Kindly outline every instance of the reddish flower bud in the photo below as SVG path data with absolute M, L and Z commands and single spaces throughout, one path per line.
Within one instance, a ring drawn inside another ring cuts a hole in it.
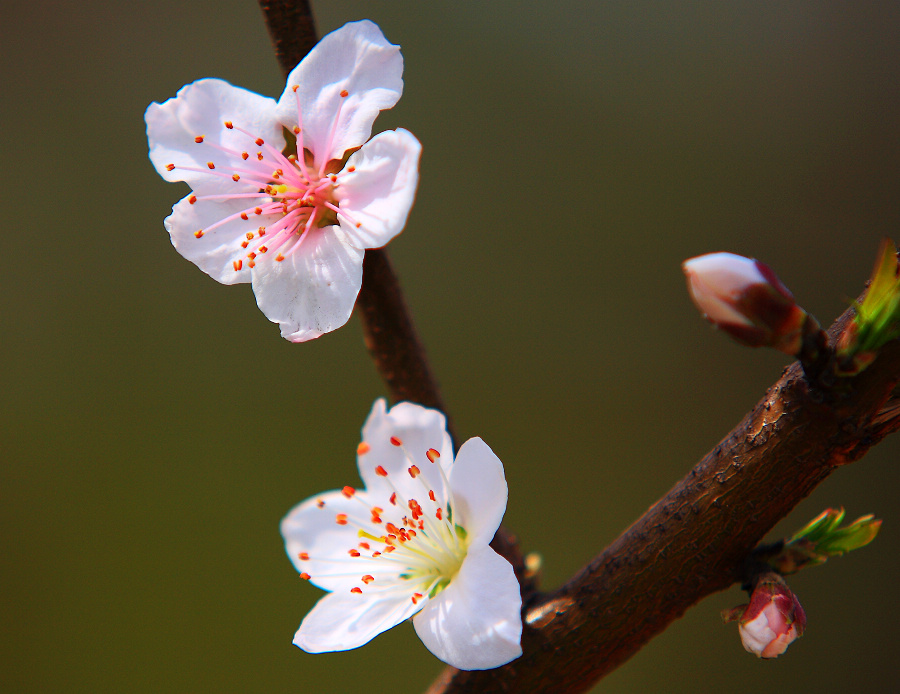
M 692 300 L 708 320 L 739 342 L 749 346 L 768 346 L 795 356 L 802 346 L 802 329 L 807 316 L 806 312 L 796 304 L 792 295 L 769 267 L 759 261 L 730 253 L 720 252 L 695 257 L 681 264 L 687 277 L 689 290 Z
M 726 622 L 736 618 L 739 623 L 739 633 L 745 649 L 761 658 L 774 658 L 784 653 L 790 643 L 803 634 L 806 626 L 806 616 L 798 600 L 781 577 L 774 573 L 763 576 L 758 580 L 751 596 L 750 605 L 737 607 L 726 615 Z

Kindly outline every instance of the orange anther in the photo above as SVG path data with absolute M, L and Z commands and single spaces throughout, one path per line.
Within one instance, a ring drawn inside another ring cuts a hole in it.
M 355 493 L 356 490 L 352 487 L 348 486 L 344 486 L 342 490 L 342 494 L 347 498 L 351 498 Z
M 389 500 L 392 505 L 396 505 L 396 493 L 392 493 L 392 494 Z
M 434 463 L 436 460 L 440 458 L 440 453 L 435 449 L 431 448 L 426 451 L 426 456 L 430 462 Z
M 259 250 L 259 252 L 264 254 L 265 253 L 269 250 L 268 249 L 266 246 L 260 246 L 258 250 Z
M 171 171 L 175 169 L 175 164 L 171 163 L 169 164 L 167 164 L 165 168 L 169 171 Z
M 238 259 L 240 260 L 237 260 L 233 261 L 233 268 L 235 272 L 240 271 L 242 268 L 242 260 Z
M 204 233 L 202 230 L 197 230 L 199 231 L 194 232 L 194 236 L 199 239 L 200 238 L 202 237 Z
M 367 585 L 373 581 L 374 581 L 374 577 L 370 575 L 366 575 L 362 576 L 361 580 Z
M 356 167 L 352 165 L 347 168 L 347 170 L 350 174 L 356 170 Z
M 305 561 L 309 560 L 309 554 L 305 552 L 302 552 L 298 554 L 298 558 L 303 561 Z
M 349 94 L 347 90 L 343 90 L 340 92 L 340 96 L 343 98 L 344 98 L 348 97 Z
M 241 156 L 243 160 L 247 160 L 249 157 L 249 153 L 245 152 L 242 152 Z
M 336 514 L 336 523 L 340 525 L 346 525 L 348 522 L 348 518 L 347 514 L 341 513 Z
M 364 455 L 370 451 L 370 446 L 365 442 L 360 442 L 357 448 L 357 455 Z
M 215 169 L 215 166 L 213 162 L 208 162 L 207 165 L 210 170 Z
M 422 599 L 424 596 L 420 593 L 417 592 L 412 595 L 411 599 L 414 604 L 418 604 L 418 601 Z
M 232 176 L 232 180 L 236 182 L 237 182 L 240 180 L 240 176 L 237 174 L 233 174 Z
M 395 446 L 398 447 L 402 446 L 402 442 L 399 438 L 392 436 L 390 438 L 390 443 Z
M 438 508 L 436 511 L 435 515 L 438 520 L 442 520 L 442 508 Z
M 353 587 L 350 592 L 352 593 L 361 594 L 362 592 L 362 590 L 358 587 Z
M 202 143 L 204 140 L 204 136 L 196 136 L 194 139 L 195 143 Z
M 413 465 L 408 470 L 410 476 L 414 479 L 420 474 L 420 470 L 417 466 Z
M 436 498 L 433 490 L 429 490 L 429 497 L 432 501 L 436 501 Z
M 224 121 L 224 124 L 227 129 L 233 129 L 233 123 L 230 121 Z
M 384 477 L 388 476 L 388 474 L 384 467 L 379 465 L 375 469 L 376 474 Z
M 191 204 L 192 205 L 196 203 L 197 199 L 195 195 L 191 195 L 188 199 L 190 205 Z
M 241 219 L 246 221 L 247 220 L 249 219 L 248 215 L 245 213 L 241 213 L 240 216 Z
M 248 247 L 249 243 L 249 242 L 245 240 L 241 244 L 242 248 L 246 249 Z
M 325 506 L 325 502 L 324 501 L 320 499 L 321 500 L 317 500 L 317 506 L 318 508 L 322 508 Z
M 352 557 L 358 557 L 360 556 L 360 552 L 356 549 L 352 549 L 348 551 L 348 554 Z
M 278 262 L 280 262 L 284 260 L 284 256 L 280 253 L 276 256 L 275 260 Z
M 301 572 L 300 574 L 300 578 L 304 580 L 310 580 L 310 576 L 309 574 L 305 572 Z

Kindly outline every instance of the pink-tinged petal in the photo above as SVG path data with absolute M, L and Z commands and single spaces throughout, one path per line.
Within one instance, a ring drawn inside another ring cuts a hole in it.
M 279 151 L 286 146 L 281 126 L 275 119 L 275 101 L 217 79 L 204 79 L 182 87 L 175 97 L 164 102 L 150 104 L 145 114 L 151 161 L 161 176 L 167 181 L 186 181 L 197 194 L 248 192 L 258 188 L 246 179 L 236 184 L 230 177 L 233 169 L 261 170 L 272 167 L 261 167 L 254 155 L 260 150 L 253 140 L 257 136 Z M 208 167 L 208 162 L 214 162 L 217 169 L 230 171 L 227 176 L 215 176 Z M 226 121 L 253 134 L 253 138 L 234 128 L 230 129 L 225 126 Z M 245 163 L 240 155 L 245 150 L 253 156 Z M 217 149 L 216 144 L 235 151 L 230 154 Z M 180 167 L 199 168 L 199 172 L 187 171 Z M 169 164 L 174 164 L 176 168 L 169 170 Z M 196 137 L 202 137 L 203 141 L 198 143 Z
M 286 552 L 297 571 L 315 585 L 325 590 L 347 593 L 354 587 L 368 589 L 360 577 L 374 574 L 376 584 L 373 589 L 389 578 L 396 580 L 399 571 L 396 567 L 376 565 L 367 558 L 370 553 L 359 546 L 360 540 L 358 530 L 362 527 L 377 537 L 384 534 L 384 528 L 371 522 L 370 508 L 374 505 L 371 495 L 362 490 L 356 490 L 351 498 L 339 491 L 330 491 L 311 497 L 292 509 L 281 523 L 281 532 L 284 539 Z M 356 550 L 367 556 L 353 557 L 350 550 Z M 337 522 L 341 513 L 346 524 Z
M 361 146 L 370 137 L 373 122 L 381 110 L 391 108 L 401 96 L 403 88 L 403 62 L 399 47 L 388 43 L 379 28 L 372 21 L 365 20 L 348 24 L 324 37 L 289 75 L 285 91 L 278 102 L 277 119 L 290 129 L 300 124 L 302 128 L 305 147 L 314 153 L 317 163 L 342 158 L 344 151 Z M 297 103 L 299 98 L 303 124 L 299 123 Z M 342 91 L 348 92 L 346 97 L 341 96 Z M 293 86 L 298 86 L 296 95 Z
M 341 217 L 341 224 L 351 242 L 358 247 L 367 249 L 382 247 L 403 230 L 416 193 L 421 145 L 413 135 L 404 129 L 380 133 L 350 157 L 345 167 L 340 186 L 336 191 L 342 206 L 359 226 Z
M 467 440 L 462 446 L 450 471 L 449 481 L 457 507 L 455 511 L 458 524 L 466 528 L 471 542 L 490 542 L 501 522 L 507 505 L 508 491 L 502 463 L 485 442 L 478 437 Z
M 412 602 L 408 593 L 396 593 L 390 596 L 383 594 L 369 594 L 365 592 L 358 594 L 349 592 L 331 593 L 321 599 L 303 620 L 292 642 L 306 652 L 315 653 L 349 650 L 363 645 L 379 634 L 406 620 L 422 606 Z
M 295 343 L 313 339 L 344 325 L 349 318 L 361 285 L 363 251 L 350 246 L 338 237 L 338 227 L 325 227 L 311 230 L 301 242 L 300 249 L 286 254 L 284 261 L 277 261 L 278 253 L 274 248 L 257 258 L 252 277 L 253 288 L 259 307 L 270 320 L 280 325 L 282 336 Z
M 259 227 L 274 219 L 272 215 L 250 216 L 248 220 L 241 219 L 239 215 L 255 199 L 247 200 L 208 201 L 200 200 L 191 205 L 190 200 L 194 196 L 189 196 L 176 203 L 171 214 L 165 221 L 165 227 L 170 234 L 172 242 L 178 252 L 216 280 L 224 284 L 251 282 L 251 272 L 246 250 L 240 244 L 247 240 L 247 233 L 255 236 Z M 227 217 L 235 217 L 229 221 L 209 231 L 203 231 Z
M 521 601 L 519 587 L 511 565 L 486 545 L 479 544 L 471 547 L 458 573 L 446 589 L 427 604 L 413 619 L 416 632 L 429 650 L 443 661 L 455 667 L 466 670 L 490 669 L 508 663 L 521 655 Z
M 421 480 L 435 492 L 438 499 L 445 497 L 440 465 L 446 471 L 453 461 L 452 441 L 446 431 L 446 419 L 440 411 L 405 402 L 397 404 L 388 411 L 384 399 L 378 399 L 363 428 L 363 440 L 358 457 L 359 471 L 367 490 L 373 493 L 384 493 L 391 484 L 404 499 L 421 499 L 426 493 Z M 434 449 L 441 455 L 433 464 L 428 458 L 428 449 Z M 413 464 L 419 469 L 421 479 L 414 479 L 408 472 Z M 388 482 L 384 475 L 376 472 L 376 468 L 387 474 Z

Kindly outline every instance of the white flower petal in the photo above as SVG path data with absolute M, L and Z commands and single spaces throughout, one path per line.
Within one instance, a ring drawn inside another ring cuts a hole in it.
M 430 651 L 443 661 L 455 667 L 466 670 L 490 669 L 505 664 L 521 655 L 521 601 L 519 587 L 511 565 L 486 545 L 480 544 L 471 547 L 461 568 L 448 587 L 435 598 L 429 601 L 413 619 L 416 632 Z
M 463 444 L 450 471 L 449 481 L 458 508 L 454 512 L 459 523 L 466 528 L 472 542 L 482 541 L 486 543 L 490 542 L 501 522 L 507 505 L 508 491 L 502 463 L 484 441 L 479 438 L 472 438 Z
M 363 442 L 368 445 L 368 452 L 358 456 L 359 471 L 367 490 L 373 493 L 389 490 L 387 481 L 375 472 L 375 467 L 382 466 L 388 474 L 391 484 L 407 501 L 412 498 L 419 499 L 424 495 L 422 482 L 411 477 L 408 471 L 413 463 L 418 467 L 427 486 L 434 491 L 438 499 L 444 498 L 444 485 L 438 465 L 442 465 L 446 473 L 453 460 L 452 442 L 446 431 L 446 418 L 441 412 L 408 402 L 399 403 L 387 411 L 385 400 L 379 399 L 375 404 L 363 428 Z M 432 464 L 425 454 L 431 447 L 441 454 L 440 460 Z M 402 448 L 394 445 L 389 441 L 394 436 L 402 442 Z M 412 458 L 412 463 L 407 456 L 408 452 Z
M 285 146 L 281 125 L 275 119 L 275 101 L 217 79 L 203 79 L 187 85 L 178 91 L 177 96 L 161 104 L 151 103 L 145 114 L 150 158 L 160 175 L 167 181 L 185 181 L 199 194 L 244 192 L 258 188 L 245 180 L 235 184 L 229 176 L 219 177 L 209 171 L 207 164 L 212 160 L 219 168 L 256 170 L 255 156 L 248 162 L 243 162 L 239 153 L 245 150 L 254 154 L 260 150 L 248 136 L 236 130 L 226 128 L 224 122 L 229 121 L 259 137 L 279 151 Z M 236 150 L 236 154 L 226 154 L 212 145 L 220 145 Z M 185 171 L 178 167 L 201 168 L 201 172 Z M 203 136 L 203 144 L 195 142 L 195 136 Z M 175 170 L 167 170 L 168 164 L 175 164 Z
M 198 201 L 191 205 L 187 197 L 175 204 L 171 215 L 165 219 L 165 227 L 170 234 L 172 242 L 178 252 L 216 280 L 224 284 L 251 282 L 251 273 L 245 251 L 240 245 L 248 233 L 256 233 L 259 227 L 266 224 L 273 216 L 251 216 L 248 221 L 242 220 L 239 216 L 204 234 L 198 239 L 194 234 L 199 230 L 204 230 L 223 219 L 239 213 L 253 203 L 253 199 L 245 199 L 222 201 Z M 234 261 L 241 261 L 239 270 L 234 270 Z
M 356 498 L 347 498 L 339 491 L 329 491 L 310 498 L 293 508 L 280 524 L 287 554 L 299 573 L 308 573 L 310 582 L 324 590 L 348 593 L 352 587 L 365 587 L 360 578 L 365 574 L 376 575 L 377 585 L 373 589 L 382 587 L 382 578 L 396 580 L 400 570 L 390 564 L 378 564 L 367 559 L 350 557 L 349 551 L 358 547 L 360 541 L 358 530 L 361 525 L 376 537 L 384 534 L 384 528 L 371 523 L 367 509 L 374 505 L 366 491 L 356 491 Z M 344 526 L 336 522 L 337 514 L 347 514 L 349 522 Z M 301 552 L 307 554 L 309 559 L 300 559 Z
M 404 129 L 378 134 L 349 158 L 337 193 L 341 200 L 341 207 L 349 212 L 360 227 L 341 218 L 341 224 L 352 243 L 361 248 L 377 248 L 385 245 L 404 228 L 416 193 L 421 145 L 413 135 Z M 355 167 L 355 171 L 348 173 L 349 167 Z
M 408 594 L 397 594 L 390 598 L 380 595 L 346 593 L 329 593 L 320 600 L 304 619 L 295 635 L 293 643 L 308 653 L 316 653 L 349 650 L 363 645 L 379 634 L 406 620 L 422 606 L 412 603 Z
M 369 20 L 350 23 L 325 36 L 289 75 L 285 91 L 278 102 L 277 117 L 289 129 L 298 124 L 297 103 L 298 96 L 302 111 L 304 146 L 314 152 L 317 164 L 332 159 L 341 159 L 345 151 L 360 146 L 370 137 L 372 125 L 380 110 L 392 107 L 401 96 L 403 88 L 403 62 L 399 47 L 388 43 L 379 28 Z M 349 94 L 345 99 L 339 95 L 343 89 Z M 331 134 L 340 108 L 340 116 Z M 293 90 L 294 85 L 300 86 L 295 94 Z
M 252 277 L 253 287 L 259 307 L 271 321 L 279 323 L 282 336 L 296 343 L 313 339 L 344 325 L 350 316 L 361 285 L 363 251 L 352 247 L 339 238 L 338 227 L 325 227 L 310 231 L 302 241 L 301 247 L 280 262 L 275 261 L 276 250 L 272 249 L 263 257 L 258 257 Z

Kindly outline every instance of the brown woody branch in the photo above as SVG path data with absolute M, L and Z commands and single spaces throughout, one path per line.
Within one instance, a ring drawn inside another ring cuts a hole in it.
M 500 669 L 468 672 L 448 668 L 430 689 L 428 694 L 454 694 L 464 692 L 498 692 L 574 694 L 585 690 L 624 662 L 701 598 L 741 581 L 745 559 L 767 532 L 836 468 L 857 459 L 888 434 L 900 428 L 900 395 L 893 392 L 900 378 L 900 344 L 890 343 L 868 369 L 853 379 L 816 379 L 824 389 L 811 389 L 799 363 L 792 366 L 736 428 L 660 501 L 562 588 L 546 595 L 531 594 L 525 581 L 523 656 Z M 368 347 L 395 400 L 410 400 L 446 411 L 385 250 L 368 250 L 364 262 L 364 280 L 357 305 Z M 316 43 L 316 32 L 308 0 L 259 0 L 285 76 Z M 501 529 L 493 545 L 514 564 L 521 579 L 522 561 L 513 539 Z M 850 308 L 829 330 L 833 345 L 853 314 Z
M 703 597 L 741 581 L 744 560 L 769 530 L 836 468 L 859 458 L 884 437 L 900 428 L 900 408 L 893 392 L 900 379 L 900 345 L 896 341 L 886 346 L 868 369 L 852 379 L 839 379 L 828 392 L 810 388 L 799 363 L 792 365 L 741 423 L 640 519 L 558 591 L 534 597 L 525 608 L 524 656 L 497 670 L 477 672 L 446 670 L 429 690 L 429 694 L 513 692 L 568 694 L 583 692 L 621 664 Z M 854 309 L 848 309 L 829 330 L 832 345 L 847 325 Z

